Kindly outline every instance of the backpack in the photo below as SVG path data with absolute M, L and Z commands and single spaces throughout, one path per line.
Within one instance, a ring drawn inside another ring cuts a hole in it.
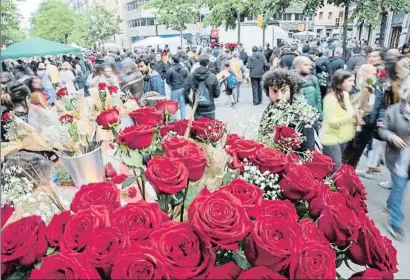
M 227 77 L 226 81 L 227 80 L 226 84 L 227 84 L 228 89 L 234 89 L 239 83 L 239 81 L 237 81 L 234 73 L 232 72 L 229 73 L 231 74 Z
M 213 105 L 213 99 L 210 95 L 209 90 L 205 82 L 206 81 L 201 81 L 198 86 L 199 96 L 199 101 L 198 106 L 200 107 L 204 107 Z

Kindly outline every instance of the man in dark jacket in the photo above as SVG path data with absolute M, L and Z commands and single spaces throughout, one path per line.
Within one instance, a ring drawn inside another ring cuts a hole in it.
M 208 55 L 201 55 L 199 58 L 199 66 L 193 73 L 189 74 L 187 82 L 185 83 L 184 90 L 185 101 L 193 106 L 196 96 L 198 99 L 198 106 L 195 112 L 195 119 L 200 119 L 198 118 L 204 117 L 212 119 L 215 119 L 215 109 L 214 98 L 218 98 L 220 95 L 220 90 L 219 83 L 215 74 L 212 73 L 208 68 L 209 62 L 210 64 L 210 59 Z M 192 89 L 193 95 L 192 100 L 190 97 L 191 91 Z
M 258 52 L 258 47 L 254 46 L 252 49 L 253 53 L 252 57 L 248 58 L 247 66 L 250 70 L 250 75 L 252 87 L 253 99 L 253 104 L 256 106 L 262 103 L 262 94 L 261 79 L 265 71 L 269 69 L 269 65 L 264 55 L 259 51 Z
M 138 69 L 137 65 L 134 60 L 130 58 L 126 58 L 123 62 L 124 71 L 124 75 L 122 76 L 122 80 L 121 87 L 125 87 L 125 89 L 128 89 L 130 94 L 135 97 L 136 97 L 137 101 L 143 96 L 144 92 L 144 82 L 143 77 L 141 73 Z
M 273 51 L 270 47 L 270 45 L 267 41 L 265 51 L 264 50 L 264 55 L 267 61 L 269 61 L 271 56 L 273 52 Z
M 330 77 L 331 78 L 332 78 L 335 72 L 340 69 L 344 69 L 344 62 L 342 58 L 343 54 L 343 50 L 341 47 L 337 47 L 334 52 L 334 54 L 331 58 L 330 56 L 328 67 L 328 73 Z
M 290 48 L 290 52 L 285 53 L 281 59 L 279 65 L 282 68 L 292 69 L 293 61 L 297 55 L 297 51 L 298 47 L 296 45 L 292 45 Z
M 161 53 L 158 53 L 156 54 L 155 63 L 153 63 L 153 69 L 156 70 L 163 80 L 164 78 L 165 80 L 166 73 L 167 71 L 170 67 L 171 66 L 169 62 L 168 63 L 164 63 L 162 59 Z
M 140 56 L 138 60 L 138 65 L 141 72 L 144 76 L 144 93 L 151 92 L 149 91 L 154 91 L 160 94 L 161 95 L 165 96 L 165 85 L 164 81 L 158 73 L 158 72 L 152 69 L 151 65 L 151 61 L 149 57 L 147 56 Z
M 366 60 L 362 53 L 362 49 L 358 46 L 357 46 L 352 49 L 353 56 L 347 61 L 347 70 L 357 72 L 358 68 L 366 62 Z
M 243 62 L 244 65 L 246 65 L 248 60 L 248 56 L 243 47 L 242 43 L 239 43 L 239 52 L 240 58 Z
M 188 73 L 187 69 L 180 63 L 180 58 L 177 54 L 172 56 L 173 65 L 167 70 L 166 75 L 166 80 L 167 84 L 171 87 L 171 99 L 179 103 L 180 117 L 181 119 L 185 119 L 185 107 L 184 86 L 187 79 Z

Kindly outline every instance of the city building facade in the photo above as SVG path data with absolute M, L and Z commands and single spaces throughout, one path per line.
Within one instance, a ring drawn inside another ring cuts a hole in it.
M 326 4 L 316 12 L 314 24 L 314 32 L 318 33 L 321 38 L 334 37 L 341 37 L 342 29 L 344 21 L 344 8 L 328 4 Z M 348 24 L 348 36 L 350 36 L 352 32 L 352 24 Z

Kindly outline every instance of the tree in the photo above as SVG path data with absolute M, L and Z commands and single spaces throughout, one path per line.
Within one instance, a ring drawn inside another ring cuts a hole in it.
M 68 37 L 73 31 L 73 27 L 79 19 L 80 16 L 68 8 L 68 6 L 62 2 L 57 0 L 46 0 L 41 3 L 39 8 L 33 16 L 31 22 L 32 20 L 31 34 L 34 36 L 46 39 L 63 43 L 66 43 Z
M 89 12 L 87 19 L 88 31 L 87 35 L 90 36 L 91 40 L 101 43 L 109 39 L 113 36 L 120 33 L 120 24 L 122 21 L 119 16 L 115 15 L 115 13 L 107 11 L 102 5 L 97 4 L 92 6 Z
M 14 0 L 0 0 L 1 24 L 1 32 L 0 39 L 7 45 L 12 44 L 19 41 L 24 39 L 26 35 L 21 29 L 19 25 L 21 17 L 17 10 Z
M 157 15 L 156 19 L 158 23 L 163 24 L 168 28 L 179 31 L 181 39 L 181 47 L 183 38 L 182 33 L 186 28 L 186 24 L 192 24 L 199 19 L 199 8 L 195 2 L 191 0 L 152 0 L 143 6 L 147 9 L 150 8 L 155 9 Z
M 246 17 L 252 14 L 252 11 L 254 11 L 253 5 L 258 5 L 259 1 L 249 0 L 208 0 L 206 3 L 211 10 L 210 14 L 206 15 L 204 23 L 212 26 L 216 26 L 225 25 L 226 30 L 231 29 L 235 29 L 238 24 L 238 42 L 240 42 L 240 22 Z
M 72 33 L 68 36 L 68 40 L 67 40 L 69 44 L 74 43 L 83 47 L 92 46 L 94 42 L 89 34 L 88 29 L 88 25 L 87 21 L 83 18 L 80 17 L 75 23 L 73 27 L 72 28 Z

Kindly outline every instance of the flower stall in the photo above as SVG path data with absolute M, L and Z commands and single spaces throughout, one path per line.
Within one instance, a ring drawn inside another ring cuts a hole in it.
M 352 167 L 344 166 L 332 175 L 333 162 L 330 158 L 316 151 L 300 152 L 299 148 L 302 140 L 295 130 L 284 125 L 278 126 L 267 143 L 229 133 L 226 124 L 220 121 L 207 119 L 175 121 L 173 116 L 178 110 L 177 102 L 169 100 L 158 101 L 153 108 L 136 106 L 131 110 L 123 108 L 128 99 L 119 99 L 115 102 L 103 103 L 114 94 L 105 87 L 100 87 L 92 97 L 95 102 L 86 120 L 93 120 L 92 133 L 74 137 L 70 134 L 67 141 L 74 141 L 71 146 L 62 140 L 51 142 L 48 134 L 31 131 L 46 146 L 62 155 L 77 152 L 79 156 L 95 150 L 95 144 L 109 147 L 103 152 L 104 174 L 100 181 L 91 180 L 75 188 L 71 202 L 61 203 L 46 215 L 37 212 L 14 216 L 20 210 L 19 197 L 33 192 L 32 182 L 29 176 L 15 176 L 23 172 L 18 168 L 5 170 L 9 183 L 1 190 L 10 198 L 2 208 L 1 255 L 1 278 L 60 279 L 294 279 L 342 279 L 338 271 L 342 264 L 354 263 L 363 266 L 363 271 L 352 273 L 351 279 L 392 279 L 397 270 L 396 250 L 389 239 L 381 234 L 367 213 L 366 190 Z M 71 126 L 83 118 L 70 110 L 61 110 L 60 119 L 70 132 L 78 131 Z M 95 173 L 98 165 L 89 165 L 82 180 L 87 180 L 87 174 Z M 121 119 L 128 116 L 132 121 L 121 126 Z M 72 102 L 67 102 L 62 107 L 69 109 Z M 28 197 L 31 202 L 40 198 Z M 12 116 L 10 122 L 19 118 Z

